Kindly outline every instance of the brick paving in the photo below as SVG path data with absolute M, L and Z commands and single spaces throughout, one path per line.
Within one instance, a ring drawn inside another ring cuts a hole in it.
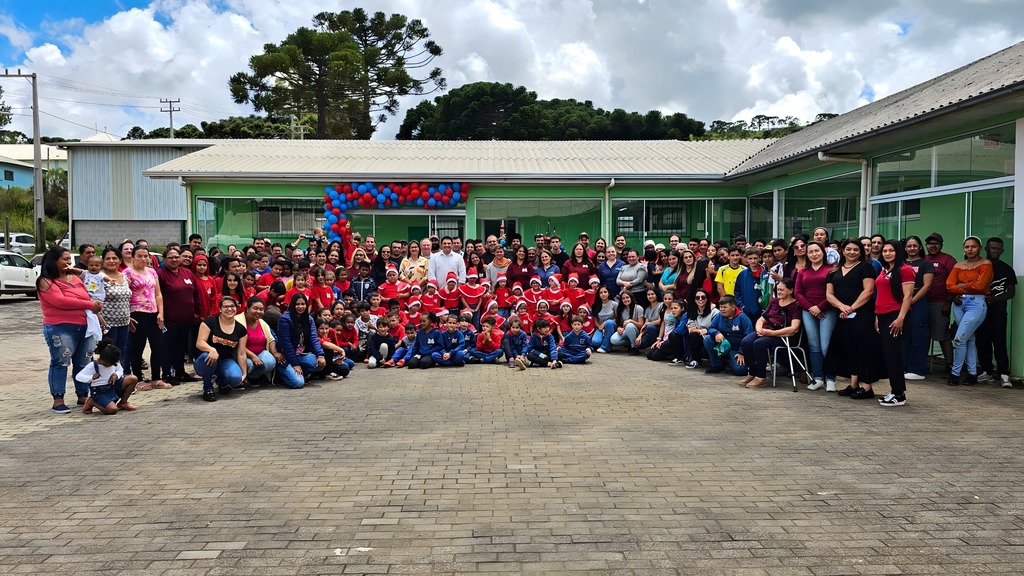
M 899 409 L 791 388 L 746 390 L 729 377 L 717 377 L 621 355 L 602 355 L 590 366 L 520 372 L 499 365 L 425 371 L 356 369 L 351 378 L 296 391 L 274 388 L 237 393 L 212 405 L 199 400 L 197 384 L 137 395 L 138 412 L 114 415 L 49 416 L 43 374 L 34 384 L 2 388 L 18 417 L 0 419 L 0 574 L 367 574 L 390 573 L 803 574 L 807 575 L 1024 573 L 1024 449 L 1020 427 L 1024 394 L 992 387 L 950 388 L 936 381 L 910 384 L 908 405 Z

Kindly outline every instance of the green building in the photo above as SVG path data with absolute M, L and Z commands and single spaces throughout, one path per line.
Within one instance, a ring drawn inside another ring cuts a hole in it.
M 348 212 L 354 228 L 383 240 L 421 238 L 431 233 L 484 237 L 504 225 L 528 238 L 537 232 L 558 233 L 571 242 L 581 230 L 608 238 L 624 233 L 634 246 L 647 237 L 665 243 L 671 234 L 721 239 L 742 232 L 750 239 L 784 237 L 825 225 L 835 238 L 879 232 L 891 238 L 940 232 L 946 239 L 945 251 L 959 258 L 959 242 L 967 235 L 1005 239 L 1005 260 L 1024 273 L 1024 248 L 1015 239 L 1024 236 L 1024 219 L 1015 218 L 1014 203 L 1024 195 L 1024 184 L 1014 167 L 1024 162 L 1015 140 L 1024 137 L 1024 42 L 914 87 L 777 140 L 623 142 L 221 141 L 144 171 L 151 178 L 178 178 L 187 197 L 187 228 L 218 244 L 249 242 L 256 235 L 290 240 L 322 224 L 324 187 L 353 182 L 471 182 L 470 201 L 448 210 L 360 210 Z M 1024 375 L 1024 331 L 1011 320 L 1013 374 Z M 1024 317 L 1024 296 L 1013 303 L 1013 317 Z

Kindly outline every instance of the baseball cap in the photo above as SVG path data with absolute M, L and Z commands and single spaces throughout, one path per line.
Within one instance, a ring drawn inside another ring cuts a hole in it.
M 944 244 L 943 237 L 937 232 L 933 232 L 926 238 L 925 242 L 927 243 L 932 241 L 936 241 L 940 244 Z

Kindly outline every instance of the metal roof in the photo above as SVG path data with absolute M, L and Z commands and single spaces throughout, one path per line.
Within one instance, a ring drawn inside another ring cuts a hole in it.
M 866 136 L 883 129 L 911 124 L 976 103 L 984 96 L 996 96 L 1021 90 L 1024 86 L 1024 41 L 1006 49 L 920 84 L 782 138 L 730 171 L 729 177 L 757 171 L 781 162 L 827 149 L 832 146 Z
M 628 179 L 720 179 L 732 168 L 770 144 L 771 140 L 685 141 L 466 141 L 241 140 L 220 140 L 211 146 L 146 170 L 143 175 L 160 178 L 260 179 L 285 178 L 316 180 L 338 180 L 371 176 L 378 178 L 537 179 L 623 178 Z
M 5 156 L 0 156 L 0 163 L 10 165 L 22 167 L 30 169 L 34 169 L 34 163 L 26 162 Z M 42 168 L 44 171 L 48 169 L 44 166 Z
M 27 162 L 34 162 L 34 145 L 30 143 L 28 144 L 4 144 L 0 145 L 0 155 L 10 158 Z M 67 152 L 55 145 L 40 144 L 42 161 L 67 161 Z

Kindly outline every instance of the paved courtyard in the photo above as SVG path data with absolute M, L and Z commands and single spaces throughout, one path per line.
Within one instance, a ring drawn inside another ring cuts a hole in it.
M 936 380 L 910 384 L 907 407 L 893 408 L 790 388 L 747 390 L 730 377 L 717 377 L 621 355 L 601 356 L 590 366 L 520 372 L 497 366 L 425 371 L 356 369 L 350 378 L 297 391 L 276 388 L 236 393 L 211 405 L 200 400 L 197 384 L 136 395 L 137 412 L 112 416 L 50 415 L 37 303 L 4 297 L 0 302 L 0 340 L 7 355 L 0 386 L 8 403 L 0 421 L 0 574 L 354 574 L 399 573 L 794 574 L 952 574 L 1024 572 L 1024 491 L 1023 392 L 992 387 L 951 388 Z

